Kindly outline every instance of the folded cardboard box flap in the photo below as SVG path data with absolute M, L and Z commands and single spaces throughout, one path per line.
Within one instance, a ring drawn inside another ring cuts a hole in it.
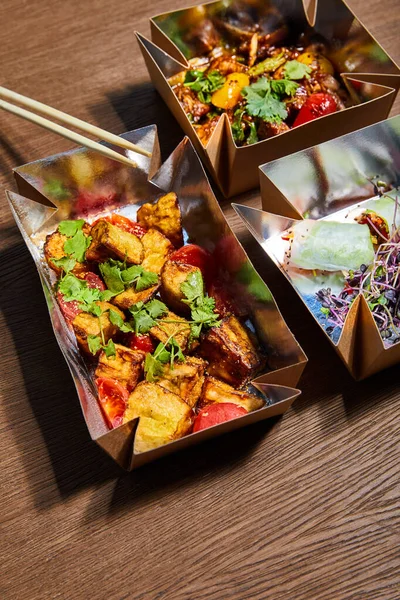
M 251 265 L 243 249 L 229 227 L 211 189 L 201 164 L 189 140 L 185 138 L 163 165 L 159 166 L 159 156 L 156 130 L 153 126 L 123 135 L 153 153 L 152 159 L 135 156 L 137 167 L 130 167 L 85 149 L 74 150 L 25 165 L 14 170 L 22 196 L 11 192 L 7 193 L 14 216 L 38 269 L 43 286 L 55 335 L 72 374 L 90 435 L 122 466 L 129 469 L 179 448 L 196 443 L 202 439 L 285 411 L 299 393 L 295 388 L 307 360 L 303 352 L 285 323 L 268 288 Z M 185 241 L 198 244 L 221 257 L 227 282 L 245 305 L 256 332 L 268 356 L 268 369 L 254 380 L 269 395 L 266 407 L 234 422 L 215 427 L 207 434 L 196 433 L 151 451 L 136 456 L 133 449 L 137 419 L 109 431 L 97 400 L 97 395 L 90 369 L 79 352 L 74 335 L 61 314 L 54 292 L 54 276 L 43 258 L 43 246 L 47 235 L 55 230 L 61 220 L 81 217 L 91 220 L 115 210 L 130 218 L 135 218 L 137 210 L 143 203 L 155 200 L 165 192 L 175 191 L 180 204 Z M 275 383 L 285 387 L 275 389 Z
M 190 139 L 225 196 L 230 197 L 258 186 L 258 165 L 262 164 L 363 127 L 387 117 L 400 85 L 400 72 L 397 66 L 374 39 L 342 0 L 330 0 L 312 4 L 307 13 L 301 1 L 267 2 L 251 2 L 253 12 L 261 11 L 265 22 L 275 23 L 298 33 L 307 31 L 318 37 L 327 40 L 331 47 L 330 59 L 334 64 L 350 94 L 354 105 L 346 109 L 323 117 L 323 127 L 319 119 L 252 145 L 236 147 L 227 117 L 222 115 L 219 124 L 205 147 L 201 141 L 168 82 L 168 78 L 188 67 L 187 59 L 193 58 L 193 50 L 190 44 L 190 35 L 202 22 L 221 8 L 222 2 L 214 2 L 156 16 L 151 19 L 152 42 L 137 33 L 138 41 L 153 83 Z M 244 0 L 239 3 L 234 1 L 222 3 L 234 12 L 239 4 L 245 6 L 249 3 Z M 271 20 L 265 19 L 265 8 L 270 11 Z

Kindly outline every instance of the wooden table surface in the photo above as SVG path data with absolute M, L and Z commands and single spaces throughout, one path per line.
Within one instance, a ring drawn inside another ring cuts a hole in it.
M 124 473 L 89 439 L 69 372 L 53 336 L 37 273 L 4 199 L 4 189 L 13 188 L 12 167 L 70 148 L 69 142 L 4 113 L 0 115 L 1 355 L 1 488 L 2 498 L 1 571 L 1 598 L 9 600 L 63 599 L 84 600 L 282 599 L 289 600 L 393 600 L 400 597 L 399 477 L 400 473 L 399 366 L 359 383 L 355 383 L 281 275 L 267 264 L 256 244 L 241 232 L 247 250 L 271 288 L 289 324 L 311 360 L 301 384 L 304 393 L 283 419 L 254 426 L 160 461 L 131 474 Z M 148 16 L 180 6 L 179 0 L 135 1 L 71 0 L 67 2 L 3 0 L 0 7 L 0 84 L 118 133 L 151 123 L 159 125 L 163 156 L 167 156 L 183 135 L 152 86 L 134 38 L 134 29 L 149 34 Z M 397 0 L 350 0 L 349 4 L 396 61 L 400 58 Z M 237 232 L 241 227 L 229 214 Z M 391 113 L 399 112 L 399 100 Z

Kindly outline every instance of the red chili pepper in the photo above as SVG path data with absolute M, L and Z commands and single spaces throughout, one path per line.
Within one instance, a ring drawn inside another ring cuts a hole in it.
M 122 424 L 123 415 L 127 406 L 129 395 L 128 390 L 124 387 L 117 380 L 109 378 L 96 378 L 96 384 L 98 391 L 98 397 L 100 405 L 103 411 L 108 423 L 111 428 L 115 428 Z
M 140 350 L 146 353 L 151 353 L 155 350 L 155 346 L 152 339 L 149 334 L 136 334 L 132 333 L 129 334 L 125 344 L 132 350 Z
M 140 239 L 144 236 L 147 232 L 146 228 L 122 215 L 116 214 L 114 214 L 97 219 L 92 225 L 93 226 L 100 220 L 105 220 L 109 222 L 115 226 L 125 231 L 134 235 Z
M 327 93 L 316 93 L 310 95 L 300 110 L 294 122 L 293 128 L 311 121 L 317 118 L 336 112 L 338 108 L 336 101 L 332 95 Z
M 173 261 L 197 267 L 202 271 L 203 278 L 206 283 L 211 281 L 214 271 L 214 263 L 212 255 L 208 251 L 197 245 L 193 244 L 189 244 L 182 247 L 171 254 L 169 258 Z

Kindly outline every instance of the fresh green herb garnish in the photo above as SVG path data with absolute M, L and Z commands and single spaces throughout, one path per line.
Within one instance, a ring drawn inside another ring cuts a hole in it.
M 128 323 L 124 322 L 124 321 L 120 315 L 115 310 L 111 309 L 110 308 L 109 314 L 110 322 L 118 327 L 121 331 L 125 333 L 132 332 L 134 331 L 134 328 Z
M 182 300 L 189 305 L 191 310 L 191 321 L 189 322 L 191 326 L 191 338 L 197 338 L 199 337 L 203 327 L 209 328 L 220 325 L 221 323 L 219 314 L 215 312 L 215 302 L 214 298 L 204 295 L 204 288 L 203 279 L 200 271 L 196 271 L 189 274 L 187 278 L 181 285 L 181 290 L 187 300 Z
M 156 381 L 163 373 L 164 368 L 167 363 L 169 363 L 172 370 L 176 361 L 183 362 L 185 361 L 185 357 L 179 344 L 172 335 L 165 344 L 160 342 L 153 354 L 147 353 L 145 358 L 144 369 L 147 381 L 152 382 Z
M 287 96 L 293 96 L 296 92 L 300 85 L 294 81 L 286 79 L 280 79 L 278 80 L 270 80 L 272 90 L 276 95 L 280 97 Z
M 70 271 L 72 271 L 76 264 L 76 260 L 67 256 L 66 256 L 59 259 L 52 259 L 52 263 L 54 263 L 57 267 L 61 268 L 67 275 Z
M 253 122 L 251 122 L 250 124 L 249 122 L 250 132 L 247 139 L 247 144 L 251 145 L 252 144 L 256 143 L 259 141 L 257 133 L 257 127 L 255 123 Z
M 77 277 L 70 273 L 69 272 L 59 283 L 58 288 L 66 302 L 77 301 L 83 305 L 89 305 L 101 299 L 101 293 L 99 289 L 95 288 L 90 288 L 85 280 L 78 279 Z
M 67 239 L 64 244 L 64 250 L 68 256 L 74 258 L 78 262 L 83 262 L 85 258 L 86 251 L 90 245 L 92 239 L 91 236 L 85 236 L 82 230 L 78 230 L 74 235 L 74 236 Z
M 242 123 L 242 118 L 245 113 L 245 109 L 237 109 L 234 114 L 234 119 L 231 126 L 233 136 L 235 141 L 239 143 L 243 142 L 245 140 L 245 136 L 244 129 Z
M 141 334 L 148 333 L 153 326 L 157 325 L 156 320 L 168 313 L 168 307 L 159 300 L 155 299 L 146 303 L 140 302 L 130 307 L 129 310 L 133 316 L 134 326 L 134 330 L 136 334 L 140 333 Z
M 89 351 L 95 356 L 99 350 L 103 350 L 107 357 L 114 356 L 116 353 L 115 345 L 112 339 L 110 338 L 107 344 L 103 344 L 101 336 L 89 335 L 87 339 Z
M 307 65 L 296 60 L 292 60 L 287 62 L 284 68 L 284 72 L 286 77 L 293 80 L 300 80 L 304 78 L 309 78 L 309 74 L 311 73 L 312 69 Z
M 125 263 L 110 258 L 109 260 L 99 265 L 100 271 L 110 294 L 105 295 L 109 298 L 124 291 L 126 287 L 133 285 L 138 292 L 157 284 L 158 280 L 157 274 L 145 270 L 140 265 L 136 265 L 126 268 Z
M 65 220 L 60 222 L 58 226 L 58 231 L 62 234 L 68 237 L 73 237 L 78 231 L 82 230 L 83 226 L 85 222 L 83 218 L 78 220 Z
M 210 103 L 212 93 L 219 89 L 224 85 L 225 77 L 215 70 L 211 71 L 208 73 L 198 70 L 188 70 L 185 77 L 184 85 L 196 92 L 200 101 L 204 103 Z
M 253 84 L 244 88 L 242 93 L 246 100 L 246 110 L 248 114 L 255 117 L 259 117 L 265 121 L 273 123 L 281 123 L 288 115 L 285 104 L 279 99 L 270 82 L 267 78 L 263 77 Z

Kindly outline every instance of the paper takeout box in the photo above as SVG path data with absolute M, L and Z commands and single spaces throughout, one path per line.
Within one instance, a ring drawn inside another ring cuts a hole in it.
M 303 280 L 289 274 L 285 268 L 281 234 L 305 216 L 317 219 L 326 217 L 335 213 L 343 217 L 356 206 L 360 205 L 377 196 L 371 179 L 378 176 L 380 180 L 394 187 L 400 186 L 400 117 L 396 117 L 267 164 L 260 167 L 261 192 L 263 211 L 241 205 L 233 205 L 259 243 L 288 279 L 320 325 L 353 376 L 357 379 L 363 379 L 400 361 L 400 342 L 390 345 L 384 343 L 364 296 L 358 296 L 347 315 L 340 337 L 333 341 L 325 331 L 321 317 L 320 304 L 313 300 L 313 294 L 319 289 L 336 284 L 332 275 L 331 283 L 324 278 L 324 285 L 318 279 Z
M 268 7 L 273 13 L 274 22 L 285 22 L 289 28 L 299 33 L 308 31 L 327 40 L 333 49 L 328 56 L 342 76 L 344 86 L 348 91 L 353 103 L 350 108 L 321 118 L 274 137 L 249 146 L 237 147 L 234 142 L 228 118 L 223 114 L 206 147 L 202 143 L 166 79 L 188 67 L 187 59 L 193 56 L 185 40 L 190 38 L 191 27 L 198 27 L 202 19 L 222 6 L 237 5 L 237 0 L 224 0 L 159 15 L 151 19 L 152 42 L 137 33 L 138 41 L 153 83 L 184 131 L 189 136 L 201 158 L 225 196 L 229 197 L 259 186 L 258 165 L 281 157 L 377 122 L 387 117 L 400 86 L 400 70 L 369 33 L 342 0 L 327 0 L 311 3 L 307 11 L 301 0 L 243 0 L 241 4 L 251 4 L 254 15 Z M 268 27 L 268 19 L 264 15 L 261 27 Z
M 78 149 L 53 156 L 16 168 L 15 174 L 20 194 L 7 192 L 13 214 L 37 267 L 44 290 L 55 335 L 69 367 L 76 386 L 82 409 L 91 437 L 123 467 L 129 470 L 179 449 L 257 421 L 286 412 L 300 392 L 295 388 L 307 359 L 285 323 L 267 287 L 253 268 L 241 246 L 231 231 L 213 194 L 199 159 L 188 139 L 183 140 L 166 162 L 161 166 L 156 127 L 150 126 L 128 133 L 122 136 L 152 152 L 151 159 L 130 152 L 126 153 L 138 163 L 136 168 L 108 159 L 97 153 L 84 149 Z M 268 354 L 269 369 L 254 380 L 259 389 L 269 399 L 265 407 L 236 420 L 190 435 L 148 452 L 136 454 L 133 448 L 138 418 L 111 431 L 107 426 L 97 400 L 91 372 L 78 350 L 73 332 L 68 327 L 56 302 L 53 289 L 54 277 L 43 257 L 43 245 L 46 235 L 54 231 L 60 220 L 83 217 L 92 219 L 116 210 L 134 219 L 138 208 L 143 203 L 155 200 L 166 191 L 176 191 L 181 207 L 185 239 L 198 244 L 226 258 L 226 275 L 228 283 L 246 304 L 259 337 Z M 112 146 L 115 151 L 122 152 L 120 148 Z

